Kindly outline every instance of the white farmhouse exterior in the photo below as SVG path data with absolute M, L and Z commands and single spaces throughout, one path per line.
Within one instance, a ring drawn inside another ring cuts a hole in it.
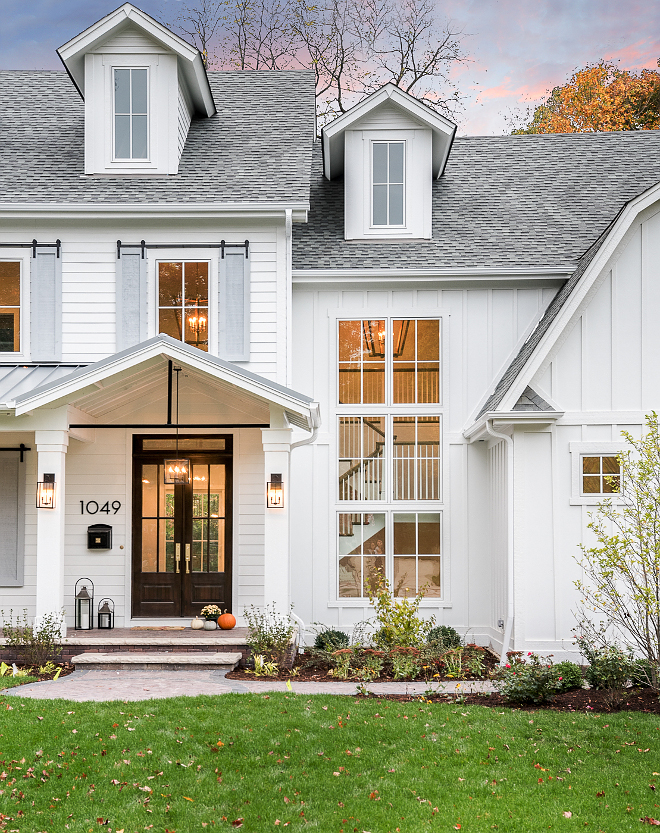
M 400 596 L 426 588 L 422 612 L 484 644 L 570 656 L 578 544 L 588 539 L 588 513 L 611 489 L 622 428 L 639 435 L 645 414 L 660 403 L 657 325 L 660 316 L 660 133 L 456 138 L 451 122 L 389 85 L 315 135 L 313 72 L 206 72 L 197 50 L 127 3 L 59 49 L 67 72 L 0 72 L 0 607 L 37 616 L 64 609 L 69 627 L 74 625 L 74 588 L 79 577 L 92 579 L 97 598 L 111 597 L 120 627 L 184 623 L 210 602 L 241 616 L 247 604 L 290 606 L 302 621 L 349 629 L 372 614 L 367 591 L 380 569 Z

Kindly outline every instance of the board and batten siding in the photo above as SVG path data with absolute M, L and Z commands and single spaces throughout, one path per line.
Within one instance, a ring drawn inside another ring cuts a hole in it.
M 347 629 L 373 614 L 368 606 L 343 605 L 336 595 L 336 513 L 342 508 L 336 499 L 336 387 L 337 339 L 335 329 L 337 316 L 352 318 L 407 315 L 412 311 L 420 316 L 443 315 L 444 460 L 443 547 L 443 578 L 447 603 L 424 609 L 440 623 L 454 626 L 487 643 L 501 638 L 496 619 L 506 616 L 505 572 L 493 582 L 494 574 L 506 568 L 506 544 L 503 533 L 505 494 L 489 505 L 488 482 L 505 490 L 503 451 L 488 452 L 486 443 L 467 448 L 462 432 L 481 402 L 541 316 L 557 288 L 552 283 L 540 287 L 466 288 L 430 289 L 420 285 L 405 289 L 352 289 L 318 288 L 293 284 L 293 387 L 319 400 L 324 421 L 315 444 L 292 451 L 292 576 L 292 596 L 297 613 L 307 622 L 314 621 Z M 438 504 L 432 504 L 427 511 L 437 511 Z M 492 542 L 492 523 L 496 531 Z
M 250 362 L 240 362 L 241 366 L 274 381 L 286 385 L 286 334 L 287 292 L 285 282 L 285 240 L 283 226 L 266 229 L 229 223 L 223 228 L 202 226 L 194 230 L 183 230 L 178 226 L 164 229 L 162 225 L 151 227 L 97 227 L 90 221 L 88 228 L 71 233 L 58 226 L 40 226 L 30 233 L 40 240 L 62 239 L 62 359 L 64 363 L 94 363 L 116 352 L 116 240 L 134 243 L 144 238 L 149 243 L 189 243 L 202 241 L 219 245 L 222 239 L 234 242 L 250 241 Z M 147 250 L 149 282 L 150 336 L 157 333 L 155 310 L 155 261 L 160 257 L 159 249 Z M 181 259 L 189 258 L 191 250 L 173 248 L 167 252 Z M 16 232 L 0 232 L 0 242 L 16 240 Z M 219 248 L 200 250 L 204 257 L 218 257 Z M 28 250 L 22 250 L 29 270 Z

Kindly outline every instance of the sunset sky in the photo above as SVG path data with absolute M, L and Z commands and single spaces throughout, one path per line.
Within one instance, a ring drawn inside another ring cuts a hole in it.
M 660 3 L 616 0 L 448 0 L 438 3 L 439 15 L 449 18 L 464 34 L 464 50 L 470 61 L 454 70 L 454 77 L 465 97 L 464 108 L 458 119 L 460 134 L 499 134 L 507 132 L 507 114 L 539 101 L 551 87 L 564 82 L 576 68 L 603 58 L 615 60 L 625 69 L 655 68 L 660 54 Z M 0 69 L 62 69 L 54 49 L 121 4 L 117 0 L 2 0 L 2 22 L 0 26 Z M 161 20 L 174 18 L 180 0 L 136 0 L 136 5 Z

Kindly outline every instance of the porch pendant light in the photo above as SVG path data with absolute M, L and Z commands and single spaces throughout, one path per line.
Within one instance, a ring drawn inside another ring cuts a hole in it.
M 178 457 L 179 409 L 179 379 L 180 367 L 176 367 L 172 369 L 176 372 L 176 441 L 175 449 L 176 459 L 164 459 L 164 484 L 180 484 L 187 485 L 190 481 L 190 460 Z

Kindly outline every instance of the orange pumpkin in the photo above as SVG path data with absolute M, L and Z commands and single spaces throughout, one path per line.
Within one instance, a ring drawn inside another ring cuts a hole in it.
M 236 623 L 236 618 L 230 613 L 225 612 L 219 616 L 217 621 L 221 629 L 227 630 L 235 627 Z

